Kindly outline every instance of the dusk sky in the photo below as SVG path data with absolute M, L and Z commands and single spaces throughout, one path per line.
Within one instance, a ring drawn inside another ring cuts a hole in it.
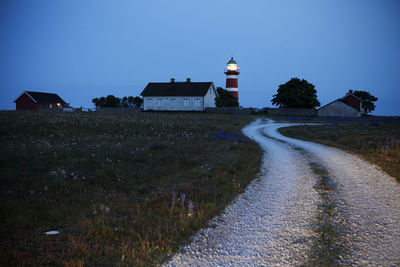
M 92 107 L 91 98 L 112 94 L 119 97 L 139 95 L 148 82 L 164 82 L 173 77 L 182 82 L 189 76 L 193 81 L 212 81 L 217 86 L 225 87 L 224 69 L 232 54 L 240 67 L 239 86 L 240 105 L 246 107 L 272 107 L 271 100 L 279 85 L 295 77 L 302 78 L 315 85 L 319 101 L 324 105 L 344 95 L 350 89 L 367 91 L 378 98 L 374 115 L 400 115 L 400 0 L 361 0 L 325 1 L 251 0 L 247 1 L 231 0 L 196 1 L 180 0 L 122 0 L 116 1 L 90 0 L 0 0 L 0 109 L 15 109 L 14 100 L 25 90 L 57 93 L 73 107 Z

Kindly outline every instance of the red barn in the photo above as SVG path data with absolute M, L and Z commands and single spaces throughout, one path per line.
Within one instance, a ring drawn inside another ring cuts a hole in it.
M 350 106 L 354 107 L 357 111 L 362 112 L 362 100 L 352 94 L 352 92 L 350 89 L 349 93 L 347 93 L 345 97 L 341 98 L 341 101 L 345 103 Z
M 365 110 L 362 106 L 362 100 L 357 97 L 353 94 L 352 90 L 349 91 L 345 96 L 330 103 L 318 109 L 317 114 L 321 117 L 333 116 L 334 117 L 360 117 L 365 114 Z
M 16 104 L 16 110 L 28 110 L 51 109 L 62 109 L 68 106 L 66 102 L 60 97 L 56 94 L 39 92 L 25 91 L 14 101 Z

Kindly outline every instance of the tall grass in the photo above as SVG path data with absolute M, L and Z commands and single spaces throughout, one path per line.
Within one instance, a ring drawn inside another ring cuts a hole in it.
M 206 222 L 221 211 L 257 175 L 262 153 L 258 146 L 240 134 L 240 129 L 253 118 L 249 117 L 190 113 L 146 113 L 124 114 L 20 112 L 0 112 L 0 217 L 0 265 L 42 265 L 46 264 L 70 266 L 97 265 L 156 265 L 164 261 L 192 236 L 196 230 L 205 226 Z M 60 231 L 59 235 L 44 235 L 51 230 Z

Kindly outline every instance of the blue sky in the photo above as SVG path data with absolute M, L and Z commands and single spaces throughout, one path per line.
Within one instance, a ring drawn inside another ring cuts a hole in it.
M 216 86 L 225 86 L 224 68 L 233 53 L 241 70 L 239 78 L 239 96 L 241 106 L 265 107 L 272 106 L 270 101 L 278 86 L 293 77 L 303 78 L 316 86 L 319 101 L 324 105 L 342 96 L 350 89 L 368 91 L 379 98 L 374 115 L 400 115 L 400 0 L 313 1 L 309 0 L 261 0 L 241 1 L 237 0 L 199 1 L 177 0 L 122 0 L 118 1 L 88 0 L 82 1 L 68 0 L 0 0 L 0 109 L 15 109 L 14 100 L 25 90 L 31 90 L 57 93 L 74 107 L 92 107 L 91 98 L 112 94 L 119 97 L 139 95 L 148 82 L 170 81 L 171 76 L 182 82 L 189 76 L 194 81 L 213 81 Z

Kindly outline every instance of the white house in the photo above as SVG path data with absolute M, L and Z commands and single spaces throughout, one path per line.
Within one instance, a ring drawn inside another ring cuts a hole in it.
M 167 83 L 155 83 L 149 82 L 140 95 L 143 96 L 143 109 L 146 111 L 150 110 L 159 111 L 203 111 L 208 107 L 215 107 L 215 98 L 218 94 L 213 83 L 214 82 L 192 82 L 188 77 L 186 82 L 175 82 L 175 78 L 171 78 L 171 81 Z

